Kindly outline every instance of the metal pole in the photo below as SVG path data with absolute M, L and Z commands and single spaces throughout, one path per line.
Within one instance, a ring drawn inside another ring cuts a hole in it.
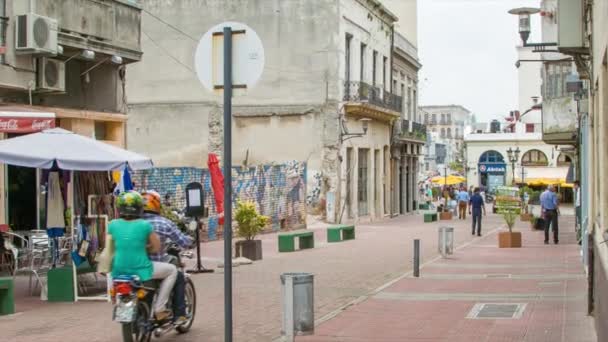
M 224 270 L 224 294 L 225 328 L 225 342 L 232 342 L 232 247 L 231 243 L 232 237 L 232 196 L 231 191 L 232 179 L 231 175 L 232 141 L 231 123 L 232 116 L 231 112 L 232 108 L 232 31 L 230 27 L 224 27 L 223 31 L 224 43 L 224 104 L 224 177 Z
M 286 312 L 285 321 L 285 342 L 293 342 L 295 334 L 294 329 L 294 293 L 293 276 L 286 276 L 285 281 L 285 299 L 286 303 L 285 308 Z
M 195 217 L 195 219 L 197 224 L 196 231 L 196 241 L 197 247 L 196 245 L 197 257 L 197 268 L 196 270 L 200 272 L 202 269 L 201 257 L 200 250 L 200 225 L 200 221 L 198 217 Z
M 420 255 L 419 257 L 420 251 L 420 240 L 415 238 L 414 243 L 414 266 L 413 273 L 414 277 L 419 277 L 419 273 Z
M 512 167 L 512 184 L 515 184 L 515 163 L 512 159 L 511 161 Z

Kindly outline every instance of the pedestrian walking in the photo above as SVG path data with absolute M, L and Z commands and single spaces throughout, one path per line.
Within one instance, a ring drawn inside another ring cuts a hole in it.
M 545 236 L 544 243 L 549 245 L 549 232 L 550 226 L 553 231 L 554 243 L 558 244 L 559 241 L 558 236 L 558 227 L 559 205 L 556 193 L 555 192 L 555 188 L 553 185 L 549 185 L 545 191 L 541 194 L 540 198 L 541 208 L 541 212 L 545 220 L 545 225 L 544 230 Z
M 486 214 L 485 203 L 483 198 L 480 193 L 480 189 L 478 187 L 474 189 L 474 193 L 469 200 L 469 214 L 472 215 L 472 235 L 475 235 L 475 231 L 477 230 L 477 236 L 481 236 L 482 212 L 485 217 Z
M 580 245 L 582 240 L 582 230 L 581 205 L 580 182 L 575 180 L 574 185 L 574 193 L 575 199 L 574 197 L 575 207 L 575 229 L 577 241 Z
M 457 197 L 458 203 L 459 219 L 463 219 L 462 220 L 466 219 L 466 214 L 467 208 L 470 198 L 469 194 L 465 189 L 463 186 L 458 193 Z

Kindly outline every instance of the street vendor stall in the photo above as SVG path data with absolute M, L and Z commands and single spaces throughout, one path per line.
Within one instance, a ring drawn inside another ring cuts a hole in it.
M 107 225 L 112 217 L 111 201 L 112 185 L 108 172 L 129 168 L 133 170 L 147 169 L 153 166 L 151 159 L 60 128 L 53 128 L 36 133 L 0 141 L 0 163 L 37 169 L 44 174 L 46 199 L 45 208 L 47 235 L 51 242 L 64 235 L 65 228 L 69 228 L 71 237 L 71 276 L 72 285 L 64 287 L 73 289 L 73 300 L 86 299 L 107 299 L 107 296 L 95 297 L 82 297 L 78 295 L 78 275 L 82 270 L 79 265 L 86 262 L 88 268 L 95 272 L 95 254 L 103 249 Z M 61 246 L 50 243 L 53 250 L 53 267 Z M 54 278 L 58 281 L 67 281 L 66 273 L 62 276 Z M 49 274 L 49 284 L 52 278 Z

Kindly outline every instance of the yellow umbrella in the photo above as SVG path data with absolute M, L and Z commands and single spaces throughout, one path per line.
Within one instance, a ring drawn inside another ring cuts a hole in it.
M 450 175 L 446 177 L 444 176 L 438 176 L 431 178 L 431 182 L 438 185 L 454 185 L 466 182 L 466 178 L 460 176 Z

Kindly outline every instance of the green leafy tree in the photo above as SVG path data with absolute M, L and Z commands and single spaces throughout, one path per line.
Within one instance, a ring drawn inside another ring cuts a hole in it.
M 269 217 L 261 215 L 258 213 L 253 202 L 249 201 L 238 201 L 235 213 L 235 219 L 237 223 L 237 235 L 246 240 L 252 240 L 269 224 Z

